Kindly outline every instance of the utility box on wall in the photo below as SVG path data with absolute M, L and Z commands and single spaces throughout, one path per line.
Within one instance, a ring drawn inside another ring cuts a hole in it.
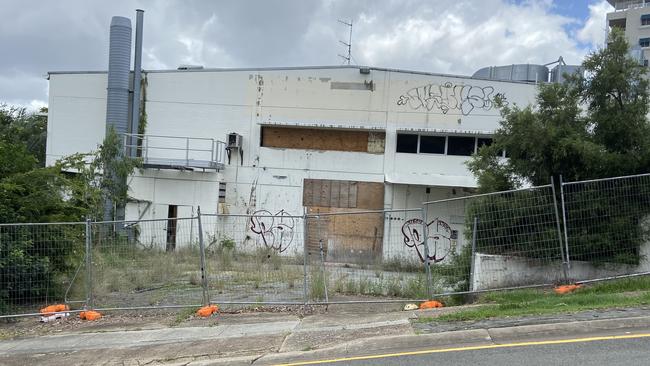
M 240 134 L 234 133 L 229 133 L 227 137 L 227 147 L 233 149 L 237 149 L 241 148 L 242 144 L 242 137 Z

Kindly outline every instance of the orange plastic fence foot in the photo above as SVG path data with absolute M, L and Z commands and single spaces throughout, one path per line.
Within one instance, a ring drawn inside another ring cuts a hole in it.
M 215 313 L 219 311 L 219 309 L 217 305 L 209 305 L 199 308 L 196 313 L 196 314 L 201 317 L 208 317 Z
M 40 309 L 40 313 L 43 315 L 52 315 L 55 313 L 69 311 L 69 309 L 68 305 L 62 304 L 54 304 L 56 305 L 51 305 L 44 308 Z
M 101 318 L 102 317 L 101 313 L 91 310 L 87 310 L 89 311 L 83 311 L 79 313 L 79 315 L 80 319 L 84 320 L 93 321 Z
M 441 302 L 434 300 L 428 300 L 430 301 L 426 301 L 420 304 L 419 308 L 422 309 L 440 308 L 445 306 Z
M 554 289 L 554 292 L 558 294 L 565 294 L 570 293 L 582 287 L 581 285 L 577 284 L 573 284 L 571 285 L 567 285 L 559 286 Z

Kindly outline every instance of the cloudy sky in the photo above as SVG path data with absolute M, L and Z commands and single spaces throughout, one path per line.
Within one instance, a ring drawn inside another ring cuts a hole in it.
M 0 27 L 0 44 L 3 52 L 0 58 L 0 102 L 36 108 L 47 104 L 46 72 L 65 70 L 106 70 L 108 60 L 108 33 L 111 15 L 123 15 L 134 19 L 136 7 L 145 9 L 143 69 L 174 69 L 180 64 L 196 64 L 208 67 L 261 67 L 342 64 L 338 55 L 347 52 L 338 40 L 346 40 L 348 29 L 336 19 L 353 20 L 353 63 L 365 65 L 467 75 L 484 66 L 515 63 L 548 63 L 562 55 L 568 63 L 579 63 L 584 55 L 603 44 L 605 33 L 605 14 L 612 9 L 604 0 L 321 0 L 137 1 L 128 0 L 94 1 L 84 0 L 30 1 L 0 0 L 3 17 Z

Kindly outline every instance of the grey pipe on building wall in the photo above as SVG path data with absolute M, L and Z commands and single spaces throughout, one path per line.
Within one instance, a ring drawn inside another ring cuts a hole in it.
M 144 10 L 136 9 L 136 28 L 135 39 L 134 62 L 133 91 L 133 97 L 131 119 L 131 125 L 130 132 L 133 134 L 138 134 L 139 126 L 141 96 L 141 67 L 142 49 L 143 27 L 143 18 Z M 130 157 L 136 157 L 137 153 L 137 147 L 138 139 L 136 136 L 132 136 L 129 142 L 130 148 Z
M 110 30 L 109 53 L 108 81 L 107 92 L 107 107 L 106 118 L 107 128 L 112 125 L 118 134 L 122 134 L 126 133 L 129 119 L 129 89 L 130 65 L 131 43 L 132 32 L 130 19 L 118 16 L 114 16 L 111 21 Z
M 107 93 L 106 127 L 107 131 L 112 127 L 119 136 L 123 136 L 127 131 L 127 127 L 129 124 L 129 90 L 131 40 L 132 34 L 131 23 L 130 19 L 118 16 L 114 16 L 111 20 L 110 29 L 109 52 L 109 63 L 108 70 Z M 104 204 L 104 220 L 112 220 L 114 202 L 108 198 Z M 115 219 L 119 219 L 124 216 L 124 207 L 117 207 Z M 105 174 L 110 174 L 113 179 L 117 179 L 114 172 L 105 172 Z

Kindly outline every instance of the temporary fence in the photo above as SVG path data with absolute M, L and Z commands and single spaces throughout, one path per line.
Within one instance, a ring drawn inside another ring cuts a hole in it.
M 11 224 L 0 225 L 0 315 L 34 312 L 33 304 L 64 303 L 87 303 L 85 284 L 89 282 L 82 270 L 85 264 L 86 254 L 85 237 L 87 225 L 82 222 L 75 223 Z
M 424 203 L 429 241 L 428 248 L 432 274 L 437 293 L 469 292 L 494 289 L 546 285 L 559 282 L 566 278 L 563 268 L 564 256 L 559 219 L 559 215 L 554 186 L 552 184 L 532 188 L 446 199 Z
M 564 214 L 564 240 L 570 279 L 580 281 L 592 280 L 596 278 L 605 278 L 650 273 L 650 236 L 650 174 L 562 183 L 562 203 Z
M 502 192 L 454 197 L 426 202 L 419 208 L 364 211 L 348 208 L 322 210 L 311 208 L 300 215 L 292 215 L 282 210 L 263 210 L 240 214 L 201 214 L 199 209 L 195 217 L 124 221 L 29 224 L 0 224 L 0 318 L 33 313 L 43 305 L 62 302 L 75 308 L 132 309 L 183 307 L 214 303 L 236 305 L 287 305 L 424 300 L 440 296 L 613 278 L 650 273 L 648 234 L 650 224 L 650 175 L 633 176 L 547 185 Z

